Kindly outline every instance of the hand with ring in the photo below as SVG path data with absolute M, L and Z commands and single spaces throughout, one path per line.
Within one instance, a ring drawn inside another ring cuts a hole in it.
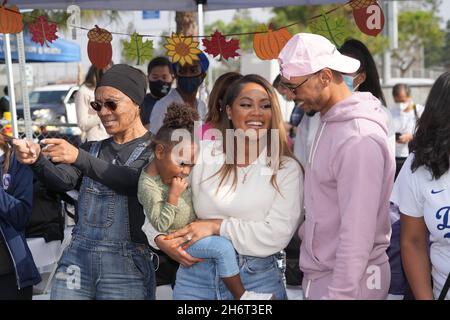
M 197 241 L 203 238 L 213 235 L 220 235 L 220 228 L 222 221 L 221 219 L 204 219 L 195 221 L 176 231 L 167 235 L 166 238 L 168 240 L 175 239 L 180 239 L 177 244 L 183 246 L 181 247 L 185 250 Z

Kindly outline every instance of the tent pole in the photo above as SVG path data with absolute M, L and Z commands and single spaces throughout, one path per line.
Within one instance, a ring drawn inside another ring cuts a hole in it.
M 204 16 L 203 5 L 206 4 L 206 0 L 196 0 L 197 4 L 198 20 L 198 29 L 199 35 L 204 35 Z
M 26 62 L 25 57 L 25 52 L 24 43 L 23 32 L 17 33 L 17 42 L 19 66 L 19 72 L 21 81 L 23 108 L 24 121 L 25 129 L 25 134 L 27 139 L 32 140 L 33 138 L 32 124 L 30 108 L 29 96 L 27 82 L 25 74 L 26 74 L 25 67 Z
M 11 119 L 11 123 L 13 131 L 13 137 L 18 138 L 17 118 L 16 111 L 16 103 L 15 98 L 14 83 L 12 65 L 11 49 L 10 44 L 10 34 L 4 34 L 4 44 L 5 60 L 7 75 L 7 80 L 9 92 L 10 102 Z
M 205 5 L 207 1 L 205 0 L 196 0 L 197 6 L 198 29 L 198 35 L 204 35 L 204 15 L 203 6 Z M 202 101 L 206 101 L 207 99 L 207 86 L 205 82 L 203 82 L 200 88 L 199 95 L 199 96 Z M 211 71 L 209 71 L 208 73 L 207 71 L 208 77 L 208 82 L 210 82 L 211 78 L 210 80 Z M 199 38 L 199 43 L 201 44 L 202 43 Z

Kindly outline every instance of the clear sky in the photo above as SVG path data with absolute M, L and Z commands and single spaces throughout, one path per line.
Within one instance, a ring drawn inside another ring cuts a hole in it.
M 443 0 L 442 4 L 440 8 L 440 16 L 443 17 L 444 23 L 445 26 L 448 20 L 450 20 L 450 0 Z

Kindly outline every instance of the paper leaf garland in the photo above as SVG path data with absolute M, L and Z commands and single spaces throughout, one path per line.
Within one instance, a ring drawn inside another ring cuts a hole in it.
M 192 65 L 194 60 L 199 60 L 198 54 L 202 53 L 198 48 L 199 41 L 194 41 L 192 37 L 186 37 L 182 34 L 178 35 L 172 32 L 172 36 L 166 38 L 167 43 L 163 46 L 167 49 L 166 55 L 171 58 L 173 63 L 179 63 L 183 67 L 186 63 Z
M 5 0 L 1 6 L 0 4 L 0 33 L 7 34 L 13 34 L 21 32 L 23 29 L 22 15 L 16 5 L 6 6 L 6 2 Z
M 105 29 L 99 28 L 96 24 L 95 28 L 91 29 L 88 33 L 88 39 L 89 37 L 88 46 L 88 55 L 90 60 L 93 65 L 99 69 L 105 68 L 112 60 L 112 48 L 111 44 L 112 38 L 112 34 Z
M 383 30 L 385 19 L 382 8 L 377 4 L 379 3 L 375 3 L 367 7 L 359 9 L 354 9 L 353 14 L 355 21 L 360 31 L 370 36 L 377 36 Z
M 28 29 L 32 36 L 32 41 L 39 43 L 42 47 L 45 43 L 47 45 L 57 39 L 59 38 L 56 34 L 57 30 L 57 23 L 48 22 L 46 17 L 42 15 L 37 18 L 33 23 L 28 24 Z
M 205 52 L 209 54 L 213 55 L 213 57 L 220 55 L 220 59 L 226 59 L 239 56 L 240 54 L 235 51 L 239 49 L 239 40 L 233 39 L 227 41 L 223 35 L 218 31 L 217 31 L 211 36 L 211 40 L 203 39 L 202 42 L 205 48 Z
M 329 17 L 327 14 L 323 13 L 320 17 L 310 24 L 310 29 L 312 33 L 318 34 L 323 36 L 333 42 L 336 47 L 340 47 L 345 41 L 348 35 L 345 30 L 347 29 L 345 27 L 346 21 L 343 17 Z
M 270 24 L 268 30 L 265 25 L 261 25 L 257 27 L 257 32 L 261 32 L 268 31 L 264 33 L 258 33 L 254 34 L 253 45 L 255 53 L 260 59 L 265 60 L 277 59 L 280 52 L 284 46 L 289 40 L 292 36 L 286 28 L 284 28 L 277 30 L 273 30 Z
M 149 40 L 143 42 L 143 37 L 136 32 L 132 34 L 130 42 L 123 42 L 124 48 L 124 52 L 126 57 L 131 60 L 133 59 L 137 59 L 137 65 L 141 65 L 144 61 L 151 60 L 153 53 L 153 41 Z

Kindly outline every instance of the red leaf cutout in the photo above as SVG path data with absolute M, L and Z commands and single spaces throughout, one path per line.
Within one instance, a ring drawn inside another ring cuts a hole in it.
M 48 42 L 52 42 L 59 38 L 56 34 L 57 30 L 57 24 L 55 23 L 49 22 L 45 16 L 39 16 L 34 22 L 29 24 L 28 27 L 29 31 L 32 35 L 32 41 L 41 44 L 41 46 Z
M 217 55 L 221 55 L 222 58 L 227 59 L 231 57 L 236 57 L 241 55 L 235 51 L 239 49 L 239 40 L 233 39 L 226 41 L 225 37 L 218 31 L 217 31 L 211 36 L 211 40 L 205 39 L 201 39 L 205 49 L 204 51 L 216 57 Z

